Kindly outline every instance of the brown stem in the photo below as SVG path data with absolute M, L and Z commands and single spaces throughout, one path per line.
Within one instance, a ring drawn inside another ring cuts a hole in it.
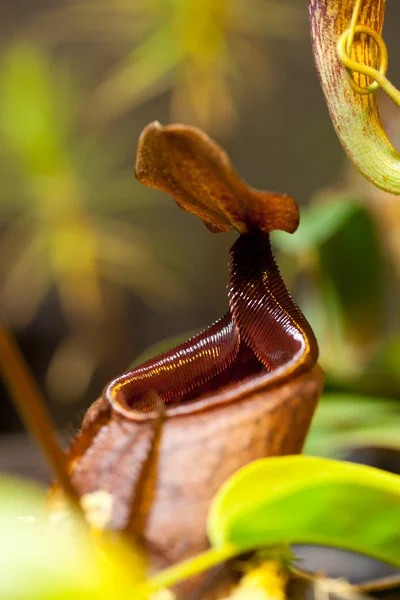
M 45 401 L 22 355 L 14 340 L 7 331 L 4 325 L 0 323 L 0 371 L 14 401 L 16 407 L 27 429 L 36 440 L 46 457 L 59 483 L 68 497 L 78 504 L 78 496 L 69 476 L 67 468 L 66 458 L 56 439 L 55 433 L 55 427 L 47 410 Z

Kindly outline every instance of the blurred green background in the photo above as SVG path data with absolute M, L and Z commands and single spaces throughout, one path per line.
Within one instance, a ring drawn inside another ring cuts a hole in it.
M 87 406 L 97 397 L 108 380 L 126 369 L 145 348 L 163 339 L 206 326 L 226 310 L 227 257 L 234 235 L 212 235 L 199 220 L 180 211 L 170 197 L 139 185 L 133 174 L 137 139 L 144 125 L 156 119 L 164 123 L 178 121 L 201 126 L 226 148 L 240 174 L 254 187 L 288 193 L 301 205 L 302 222 L 296 235 L 276 234 L 273 241 L 286 282 L 317 333 L 327 385 L 306 449 L 313 454 L 336 454 L 358 446 L 399 448 L 400 442 L 400 199 L 376 190 L 353 170 L 335 136 L 314 69 L 308 28 L 306 0 L 17 0 L 2 6 L 0 56 L 0 309 L 3 320 L 13 331 L 37 379 L 49 399 L 52 413 L 65 437 L 73 435 Z M 2 389 L 1 412 L 2 447 L 0 468 L 42 475 L 24 438 L 9 435 L 22 429 L 9 400 Z M 393 81 L 400 82 L 400 3 L 389 2 L 385 33 L 391 59 L 389 75 Z M 400 112 L 382 98 L 382 113 L 393 140 L 400 142 Z

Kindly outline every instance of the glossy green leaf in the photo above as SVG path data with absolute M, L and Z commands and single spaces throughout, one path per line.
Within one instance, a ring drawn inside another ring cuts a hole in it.
M 215 497 L 209 514 L 208 531 L 211 542 L 216 546 L 233 545 L 243 550 L 284 544 L 303 543 L 337 547 L 367 555 L 400 567 L 400 477 L 369 467 L 326 459 L 301 456 L 291 456 L 263 459 L 252 463 L 242 469 L 225 483 Z

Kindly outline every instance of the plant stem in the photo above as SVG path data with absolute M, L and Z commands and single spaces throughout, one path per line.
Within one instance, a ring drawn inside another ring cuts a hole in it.
M 0 371 L 14 401 L 16 407 L 27 429 L 36 440 L 46 457 L 59 483 L 68 497 L 78 504 L 78 496 L 69 476 L 65 456 L 56 439 L 54 425 L 46 408 L 46 404 L 36 383 L 17 345 L 4 326 L 0 322 Z
M 207 570 L 231 558 L 240 554 L 241 550 L 237 546 L 229 545 L 210 549 L 202 553 L 177 564 L 167 568 L 158 573 L 154 576 L 141 588 L 138 591 L 149 594 L 163 588 L 167 588 L 183 580 L 190 578 Z

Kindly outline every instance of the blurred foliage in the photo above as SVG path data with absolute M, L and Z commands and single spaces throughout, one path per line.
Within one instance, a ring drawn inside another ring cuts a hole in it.
M 247 85 L 267 78 L 270 87 L 274 85 L 273 64 L 264 48 L 266 39 L 269 43 L 277 39 L 291 41 L 306 33 L 306 11 L 293 0 L 169 0 L 143 0 L 134 2 L 101 0 L 79 0 L 46 15 L 39 25 L 41 37 L 57 44 L 74 41 L 74 36 L 81 40 L 101 40 L 103 49 L 112 43 L 118 58 L 108 77 L 100 83 L 91 98 L 88 117 L 99 123 L 121 116 L 142 102 L 169 90 L 171 94 L 171 119 L 194 123 L 210 130 L 224 131 L 231 126 L 236 117 L 236 99 L 244 87 L 241 83 L 245 75 Z
M 285 265 L 285 254 L 291 257 L 294 277 L 303 278 L 303 288 L 300 292 L 301 304 L 313 327 L 320 343 L 321 363 L 332 384 L 344 381 L 349 385 L 358 379 L 379 350 L 385 308 L 384 303 L 384 259 L 375 222 L 371 214 L 359 199 L 343 195 L 342 197 L 328 196 L 322 201 L 318 199 L 303 210 L 301 223 L 298 231 L 288 241 L 280 234 L 274 234 L 274 241 L 283 254 L 282 259 Z
M 398 435 L 400 427 L 400 314 L 398 310 L 400 286 L 400 211 L 398 198 L 379 190 L 365 180 L 351 167 L 346 167 L 344 174 L 335 185 L 317 193 L 302 213 L 299 230 L 291 237 L 276 233 L 273 238 L 280 251 L 282 264 L 287 266 L 294 286 L 298 285 L 300 302 L 317 335 L 320 347 L 320 361 L 327 379 L 328 393 L 322 397 L 305 450 L 314 454 L 330 455 L 352 446 L 374 446 L 399 448 Z M 384 108 L 390 129 L 399 142 L 400 120 L 398 113 L 385 104 Z
M 16 327 L 27 327 L 50 292 L 55 288 L 71 333 L 60 346 L 54 357 L 49 373 L 52 393 L 76 396 L 83 394 L 97 363 L 110 348 L 103 335 L 112 325 L 124 305 L 118 290 L 128 290 L 154 309 L 161 310 L 166 305 L 179 302 L 185 294 L 182 284 L 140 228 L 130 224 L 118 216 L 125 203 L 132 213 L 143 208 L 143 199 L 137 200 L 132 192 L 133 171 L 119 164 L 98 139 L 77 135 L 75 118 L 79 92 L 64 70 L 51 63 L 48 57 L 33 46 L 17 43 L 3 56 L 0 79 L 0 136 L 2 151 L 2 200 L 0 206 L 0 221 L 3 231 L 0 247 L 0 265 L 2 308 L 8 320 Z M 74 373 L 69 391 L 65 386 L 69 371 Z M 62 382 L 62 390 L 58 389 L 57 382 Z
M 306 442 L 305 453 L 319 456 L 328 456 L 337 455 L 356 446 L 364 448 L 374 446 L 380 447 L 387 446 L 400 450 L 400 402 L 390 399 L 343 393 L 328 393 L 323 395 Z
M 136 184 L 130 163 L 134 161 L 135 130 L 140 131 L 139 107 L 150 107 L 145 120 L 160 117 L 146 101 L 165 95 L 171 117 L 229 134 L 243 100 L 257 90 L 266 100 L 285 71 L 285 61 L 294 55 L 295 41 L 307 31 L 306 8 L 295 0 L 136 0 L 72 0 L 47 8 L 38 2 L 25 30 L 31 38 L 2 45 L 0 76 L 0 305 L 5 317 L 16 329 L 23 330 L 34 321 L 50 297 L 57 295 L 67 330 L 50 362 L 46 381 L 52 396 L 58 400 L 82 400 L 95 370 L 108 363 L 127 332 L 127 311 L 133 300 L 150 307 L 150 315 L 175 308 L 194 302 L 177 274 L 181 265 L 199 281 L 199 289 L 218 289 L 209 272 L 197 274 L 192 255 L 208 255 L 195 241 L 193 254 L 179 250 L 193 237 L 181 228 L 174 204 Z M 329 188 L 317 192 L 301 210 L 301 225 L 295 235 L 273 234 L 285 280 L 312 324 L 319 341 L 321 363 L 327 379 L 327 395 L 322 400 L 310 439 L 311 450 L 326 455 L 352 443 L 394 444 L 400 394 L 400 204 L 398 199 L 375 188 L 348 168 Z M 273 144 L 257 163 L 254 144 L 247 149 L 255 172 L 262 169 L 262 185 L 269 188 L 268 158 L 277 148 Z M 306 141 L 300 122 L 298 130 L 282 131 L 283 146 L 290 142 L 303 154 Z M 395 142 L 399 143 L 400 123 L 398 112 L 386 109 L 386 127 Z M 348 428 L 331 414 L 347 415 Z M 120 369 L 127 367 L 133 357 L 126 355 Z M 46 318 L 51 329 L 55 315 L 47 313 Z M 314 165 L 313 178 L 322 165 Z M 139 310 L 134 330 L 143 314 Z M 307 117 L 308 106 L 299 113 Z M 321 160 L 330 161 L 329 152 Z
M 91 530 L 81 518 L 64 507 L 63 511 L 49 513 L 45 491 L 23 480 L 0 477 L 0 547 L 2 559 L 0 563 L 0 596 L 8 600 L 59 600 L 71 598 L 78 600 L 96 600 L 140 597 L 134 589 L 145 580 L 146 562 L 133 546 L 129 546 L 118 536 L 108 536 Z
M 328 393 L 323 395 L 306 445 L 306 452 L 318 455 L 332 455 L 354 446 L 389 446 L 398 449 L 398 433 L 400 429 L 400 315 L 396 307 L 399 301 L 399 273 L 393 265 L 400 265 L 400 246 L 392 233 L 400 230 L 400 212 L 394 204 L 394 198 L 376 189 L 348 168 L 345 175 L 335 186 L 317 193 L 302 213 L 299 230 L 291 238 L 278 232 L 274 234 L 274 241 L 281 254 L 280 262 L 288 272 L 293 287 L 298 288 L 300 303 L 315 331 L 320 345 L 320 361 L 326 376 Z

